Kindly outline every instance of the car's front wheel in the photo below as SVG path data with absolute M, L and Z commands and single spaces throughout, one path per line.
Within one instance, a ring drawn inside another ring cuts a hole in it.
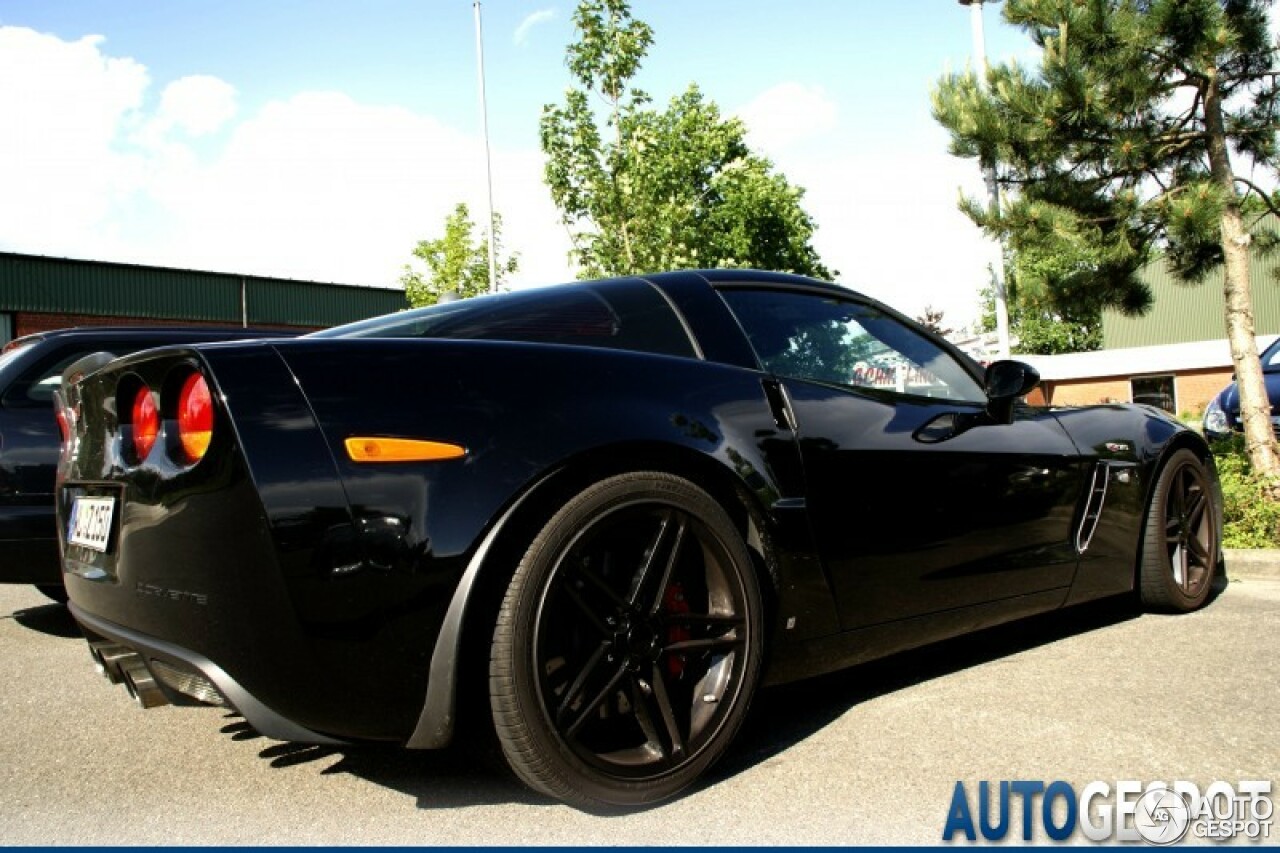
M 1140 590 L 1143 604 L 1152 609 L 1181 612 L 1191 611 L 1203 605 L 1208 598 L 1218 569 L 1220 537 L 1208 472 L 1200 459 L 1190 450 L 1180 449 L 1172 455 L 1160 473 L 1148 510 L 1143 549 L 1139 571 Z
M 663 473 L 641 472 L 615 476 L 587 488 L 555 513 L 529 547 L 511 581 L 497 620 L 491 648 L 490 695 L 496 728 L 506 759 L 518 776 L 535 789 L 582 807 L 647 805 L 673 795 L 690 784 L 722 754 L 741 723 L 760 672 L 762 641 L 761 597 L 751 555 L 725 509 L 690 481 Z

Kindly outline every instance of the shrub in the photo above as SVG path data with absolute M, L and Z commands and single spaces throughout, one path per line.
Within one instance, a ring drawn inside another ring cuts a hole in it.
M 1242 436 L 1234 436 L 1213 443 L 1213 451 L 1223 490 L 1225 507 L 1224 548 L 1280 548 L 1280 504 L 1270 499 L 1264 487 L 1263 479 L 1251 472 Z

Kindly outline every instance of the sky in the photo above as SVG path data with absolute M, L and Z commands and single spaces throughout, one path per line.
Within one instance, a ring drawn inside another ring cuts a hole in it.
M 483 219 L 485 186 L 472 0 L 186 0 L 160 3 L 140 0 L 2 0 L 0 15 L 0 250 L 366 285 L 394 286 L 417 241 L 440 236 L 445 216 L 463 200 Z M 971 50 L 970 11 L 953 0 L 796 0 L 783 4 L 758 0 L 632 0 L 632 14 L 653 26 L 656 41 L 634 83 L 662 104 L 694 82 L 727 114 L 744 119 L 752 146 L 807 192 L 803 204 L 819 225 L 813 244 L 841 282 L 917 317 L 928 306 L 943 309 L 946 326 L 972 321 L 995 249 L 955 207 L 960 192 L 983 193 L 976 163 L 947 155 L 947 135 L 930 116 L 929 90 L 944 72 L 966 68 Z M 482 14 L 495 206 L 504 218 L 504 243 L 521 257 L 516 286 L 572 280 L 568 238 L 543 182 L 537 125 L 544 104 L 560 102 L 570 81 L 563 50 L 573 37 L 571 0 L 484 0 Z M 1030 40 L 1001 22 L 999 4 L 985 10 L 986 47 L 991 61 L 1035 59 Z

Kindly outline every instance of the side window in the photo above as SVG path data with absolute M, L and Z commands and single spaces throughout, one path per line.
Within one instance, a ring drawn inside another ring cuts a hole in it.
M 161 341 L 109 341 L 78 345 L 70 349 L 63 349 L 45 357 L 21 374 L 3 393 L 3 405 L 18 407 L 40 407 L 52 405 L 53 392 L 60 385 L 62 372 L 75 361 L 91 353 L 106 351 L 118 356 L 161 345 Z
M 12 407 L 41 407 L 51 405 L 54 390 L 59 386 L 62 371 L 75 360 L 89 353 L 78 349 L 70 352 L 62 351 L 50 357 L 44 358 L 26 370 L 4 390 L 3 404 Z
M 819 294 L 743 288 L 722 290 L 722 295 L 746 333 L 764 369 L 782 376 L 883 392 L 978 402 L 986 401 L 981 385 L 953 356 L 904 323 L 868 305 Z

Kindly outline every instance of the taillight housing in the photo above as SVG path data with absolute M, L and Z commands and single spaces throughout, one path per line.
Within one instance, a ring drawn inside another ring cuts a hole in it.
M 68 444 L 72 436 L 73 430 L 67 410 L 59 403 L 55 409 L 55 417 L 59 430 L 61 443 L 64 445 Z
M 205 457 L 211 444 L 215 419 L 213 399 L 208 381 L 196 366 L 189 363 L 182 363 L 167 371 L 157 391 L 136 373 L 126 374 L 119 382 L 116 400 L 119 413 L 121 453 L 127 465 L 140 466 L 151 460 L 153 465 L 188 467 L 195 465 Z M 69 426 L 74 430 L 76 412 L 70 411 Z M 162 449 L 165 460 L 154 457 Z
M 55 418 L 60 433 L 60 461 L 66 461 L 74 452 L 76 441 L 76 426 L 77 410 L 67 404 L 62 388 L 58 388 L 53 391 L 53 399 Z
M 134 393 L 130 405 L 130 415 L 132 450 L 135 460 L 142 461 L 149 455 L 159 435 L 160 429 L 160 414 L 152 391 L 145 383 L 140 385 Z
M 176 452 L 184 464 L 195 464 L 205 456 L 211 442 L 214 420 L 214 409 L 211 393 L 205 377 L 198 372 L 191 372 L 179 385 L 175 405 L 174 420 L 177 435 Z

